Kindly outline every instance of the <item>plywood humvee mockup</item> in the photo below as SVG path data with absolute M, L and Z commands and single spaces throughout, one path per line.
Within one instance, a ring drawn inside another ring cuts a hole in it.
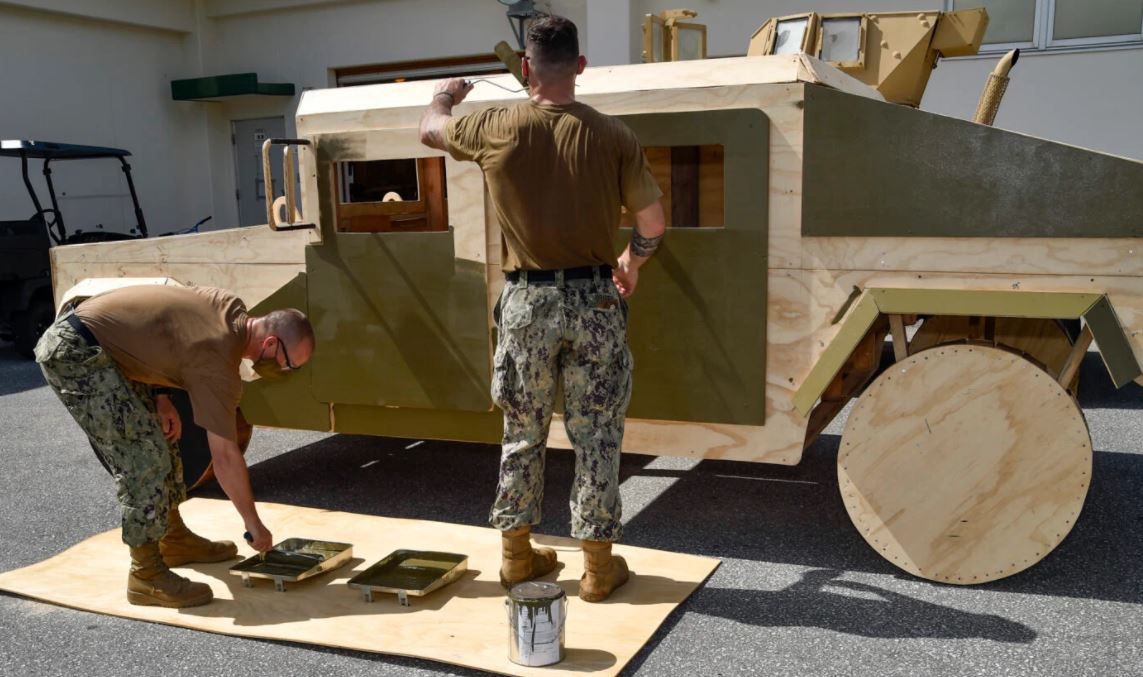
M 838 452 L 839 485 L 847 509 L 865 539 L 896 566 L 926 579 L 968 584 L 1007 576 L 1035 564 L 1064 538 L 1080 512 L 1091 476 L 1091 438 L 1074 396 L 1079 360 L 1094 345 L 1117 387 L 1143 380 L 1143 163 L 888 103 L 877 91 L 810 55 L 792 54 L 587 69 L 578 82 L 577 99 L 624 120 L 638 134 L 664 190 L 670 231 L 630 301 L 630 338 L 636 370 L 624 448 L 628 452 L 791 465 L 846 404 L 855 400 Z M 241 411 L 254 424 L 336 432 L 496 443 L 502 422 L 488 395 L 496 333 L 491 312 L 503 284 L 500 235 L 480 169 L 419 144 L 417 126 L 434 82 L 408 83 L 305 92 L 297 113 L 300 196 L 279 200 L 271 225 L 135 242 L 64 247 L 53 250 L 57 297 L 87 278 L 158 277 L 234 289 L 255 312 L 293 305 L 310 313 L 318 346 L 307 367 L 282 382 L 248 384 Z M 456 114 L 523 99 L 509 76 L 498 76 L 499 87 L 480 82 Z M 555 420 L 549 444 L 567 446 L 561 422 Z M 886 336 L 892 337 L 893 364 L 881 364 Z M 630 236 L 623 227 L 616 234 L 617 251 Z

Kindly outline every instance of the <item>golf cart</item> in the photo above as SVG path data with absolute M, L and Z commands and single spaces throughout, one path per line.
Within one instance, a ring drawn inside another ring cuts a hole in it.
M 23 181 L 35 209 L 33 216 L 23 220 L 0 221 L 0 338 L 12 339 L 19 354 L 31 357 L 36 340 L 55 317 L 50 272 L 49 248 L 54 245 L 102 242 L 142 238 L 147 236 L 146 224 L 138 199 L 127 159 L 131 152 L 122 149 L 22 140 L 2 140 L 0 144 L 0 157 L 20 158 Z M 126 232 L 105 230 L 102 223 L 69 229 L 60 208 L 52 175 L 52 161 L 88 160 L 117 158 L 125 175 L 134 209 L 136 224 Z M 32 183 L 29 174 L 29 160 L 43 160 L 42 169 L 51 205 L 45 207 Z

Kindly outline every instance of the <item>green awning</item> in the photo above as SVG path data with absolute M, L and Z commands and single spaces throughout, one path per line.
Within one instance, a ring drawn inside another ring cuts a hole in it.
M 204 100 L 244 95 L 294 96 L 296 87 L 291 83 L 260 83 L 256 73 L 239 73 L 208 77 L 174 80 L 171 83 L 172 98 L 177 101 Z

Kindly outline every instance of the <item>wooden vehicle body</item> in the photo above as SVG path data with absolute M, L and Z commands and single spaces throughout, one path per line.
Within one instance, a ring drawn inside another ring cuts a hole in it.
M 1058 322 L 1085 318 L 1117 386 L 1140 378 L 1143 348 L 1143 164 L 883 102 L 877 92 L 813 57 L 799 54 L 588 69 L 578 82 L 577 99 L 625 120 L 640 137 L 665 190 L 671 226 L 662 251 L 647 265 L 629 309 L 636 382 L 623 447 L 628 452 L 788 464 L 798 464 L 804 447 L 850 399 L 872 392 L 883 339 L 892 333 L 901 365 L 922 346 L 960 345 L 1017 354 L 1066 394 L 1073 385 L 1077 350 Z M 308 310 L 319 345 L 310 364 L 290 380 L 249 384 L 242 411 L 255 424 L 340 432 L 497 443 L 502 422 L 489 397 L 495 330 L 490 313 L 503 285 L 500 232 L 478 166 L 454 161 L 418 143 L 417 125 L 434 83 L 415 82 L 305 93 L 297 115 L 298 136 L 311 144 L 300 153 L 301 220 L 314 228 L 276 232 L 266 227 L 167 238 L 161 241 L 68 247 L 53 250 L 57 296 L 83 278 L 166 275 L 184 283 L 231 287 L 256 311 L 292 305 Z M 416 200 L 348 204 L 341 163 L 415 161 L 419 183 Z M 524 98 L 480 83 L 457 114 Z M 1059 461 L 1079 469 L 1091 453 L 1085 427 Z M 964 569 L 919 563 L 909 570 L 938 581 Z M 856 499 L 851 513 L 871 544 L 890 518 L 862 526 Z M 982 565 L 979 581 L 1006 575 L 1022 567 Z M 550 445 L 567 446 L 560 420 L 553 421 Z M 904 326 L 922 323 L 910 351 Z M 1048 513 L 1077 508 L 1071 495 Z M 630 235 L 623 228 L 616 234 L 617 249 Z

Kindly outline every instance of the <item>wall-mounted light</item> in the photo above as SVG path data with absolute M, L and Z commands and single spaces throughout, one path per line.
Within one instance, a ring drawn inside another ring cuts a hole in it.
M 536 9 L 534 0 L 497 0 L 503 5 L 508 7 L 506 14 L 520 50 L 524 50 L 526 46 L 526 39 L 527 22 L 545 13 Z

